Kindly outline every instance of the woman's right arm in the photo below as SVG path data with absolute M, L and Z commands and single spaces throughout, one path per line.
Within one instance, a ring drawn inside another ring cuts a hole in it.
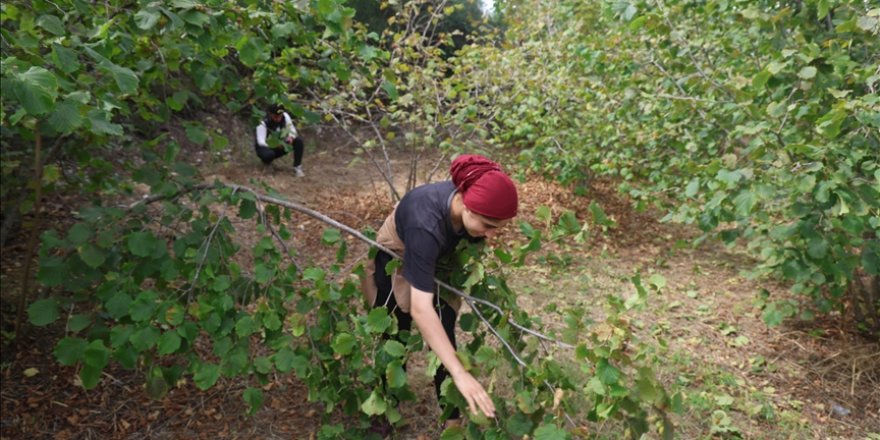
M 447 336 L 440 320 L 433 306 L 434 294 L 412 287 L 411 300 L 411 314 L 423 338 L 438 357 L 452 377 L 456 386 L 468 403 L 471 412 L 476 414 L 478 407 L 487 417 L 494 417 L 495 405 L 483 387 L 463 366 L 456 355 L 455 350 Z

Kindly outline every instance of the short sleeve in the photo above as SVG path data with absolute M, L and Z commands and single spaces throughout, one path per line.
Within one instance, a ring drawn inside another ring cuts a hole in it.
M 406 230 L 406 244 L 404 253 L 403 276 L 414 287 L 425 292 L 434 292 L 435 288 L 434 278 L 435 274 L 435 267 L 441 251 L 440 246 L 435 237 L 428 231 L 418 228 L 414 228 Z

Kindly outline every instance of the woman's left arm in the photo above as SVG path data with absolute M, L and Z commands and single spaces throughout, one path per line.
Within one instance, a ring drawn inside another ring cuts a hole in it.
M 494 404 L 482 385 L 466 370 L 456 355 L 455 350 L 446 334 L 441 322 L 433 306 L 434 294 L 412 287 L 411 300 L 411 314 L 418 327 L 423 338 L 438 357 L 452 377 L 455 384 L 468 403 L 471 412 L 476 414 L 478 407 L 487 417 L 494 417 Z

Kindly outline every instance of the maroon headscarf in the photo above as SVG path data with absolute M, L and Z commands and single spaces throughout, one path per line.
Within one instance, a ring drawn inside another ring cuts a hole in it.
M 510 177 L 503 172 L 498 164 L 482 156 L 476 155 L 461 155 L 454 160 L 451 166 L 450 173 L 454 184 L 462 195 L 465 206 L 472 211 L 490 218 L 499 219 L 508 219 L 517 215 L 518 197 L 516 188 Z

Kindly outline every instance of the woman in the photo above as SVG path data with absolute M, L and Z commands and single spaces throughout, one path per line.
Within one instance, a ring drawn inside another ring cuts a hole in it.
M 465 369 L 455 354 L 455 322 L 461 301 L 459 297 L 441 298 L 434 277 L 462 239 L 476 241 L 492 237 L 516 215 L 518 203 L 517 189 L 511 180 L 497 164 L 479 155 L 463 155 L 454 160 L 451 167 L 451 181 L 423 185 L 408 192 L 387 218 L 377 234 L 377 242 L 403 256 L 403 264 L 392 277 L 386 273 L 385 266 L 393 257 L 380 250 L 369 268 L 364 288 L 368 302 L 374 307 L 386 307 L 396 315 L 399 330 L 409 330 L 414 320 L 424 340 L 443 363 L 433 379 L 439 400 L 441 383 L 451 375 L 455 385 L 466 400 L 472 413 L 479 411 L 489 417 L 494 417 L 494 404 L 482 385 Z M 457 422 L 460 416 L 457 410 L 453 410 L 446 425 Z

